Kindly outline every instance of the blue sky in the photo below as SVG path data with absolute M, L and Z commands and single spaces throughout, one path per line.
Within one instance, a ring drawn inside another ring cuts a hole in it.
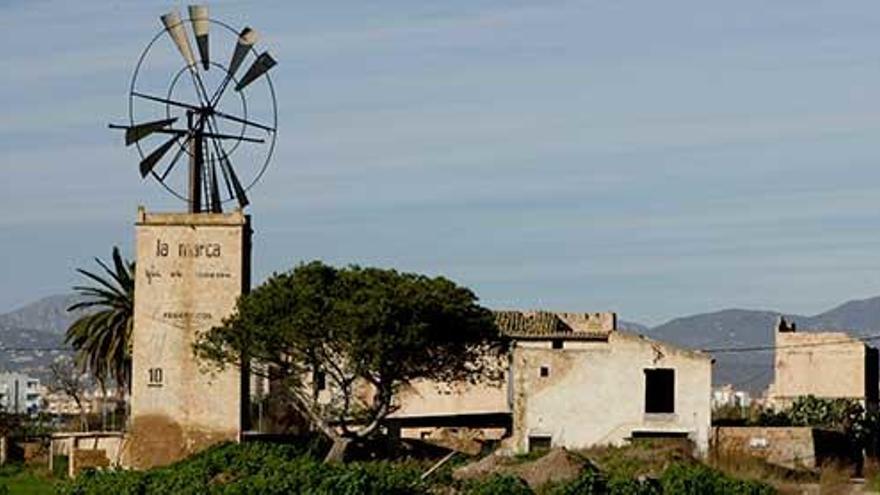
M 880 144 L 880 5 L 875 2 L 759 1 L 722 2 L 486 1 L 437 1 L 211 3 L 212 15 L 235 26 L 253 25 L 280 64 L 272 71 L 279 102 L 279 145 L 265 179 L 252 190 L 256 280 L 305 260 L 374 265 L 447 276 L 470 287 L 491 307 L 618 311 L 622 318 L 653 324 L 678 315 L 730 307 L 768 308 L 814 314 L 847 299 L 880 295 Z M 114 243 L 131 255 L 135 210 L 140 203 L 154 210 L 182 209 L 183 205 L 137 174 L 137 157 L 106 124 L 127 119 L 126 89 L 139 52 L 159 28 L 159 15 L 184 3 L 128 2 L 0 2 L 0 30 L 4 43 L 0 84 L 0 311 L 67 289 L 78 280 L 73 269 L 108 255 Z

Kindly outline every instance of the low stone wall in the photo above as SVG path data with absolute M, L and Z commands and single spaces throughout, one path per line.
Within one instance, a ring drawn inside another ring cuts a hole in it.
M 69 473 L 70 477 L 75 477 L 83 471 L 87 469 L 100 469 L 109 467 L 111 463 L 105 450 L 101 449 L 79 449 L 75 448 L 71 453 L 69 460 Z
M 41 464 L 46 462 L 48 453 L 47 445 L 44 441 L 36 440 L 31 441 L 19 442 L 19 446 L 21 449 L 23 461 L 27 464 Z
M 93 468 L 102 468 L 119 465 L 124 436 L 122 432 L 73 432 L 69 433 L 57 433 L 52 435 L 49 460 L 50 470 L 54 469 L 54 456 L 68 456 L 68 475 L 73 478 L 84 469 Z
M 740 456 L 745 455 L 762 459 L 770 463 L 793 469 L 805 468 L 813 469 L 829 461 L 857 462 L 855 453 L 844 435 L 839 432 L 808 427 L 714 427 L 712 440 L 713 456 Z

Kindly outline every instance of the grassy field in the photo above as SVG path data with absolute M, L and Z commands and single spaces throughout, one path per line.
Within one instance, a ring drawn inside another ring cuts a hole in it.
M 35 495 L 52 494 L 55 492 L 54 485 L 55 481 L 50 476 L 47 470 L 43 469 L 28 469 L 18 465 L 10 465 L 0 468 L 0 494 L 21 495 Z

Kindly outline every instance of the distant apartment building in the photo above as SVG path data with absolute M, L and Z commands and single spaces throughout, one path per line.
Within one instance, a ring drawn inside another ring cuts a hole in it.
M 620 444 L 639 438 L 673 437 L 691 439 L 700 453 L 707 453 L 710 433 L 711 357 L 700 352 L 682 349 L 638 335 L 617 330 L 615 313 L 559 313 L 543 311 L 498 311 L 495 318 L 501 331 L 513 340 L 510 350 L 504 361 L 506 381 L 495 385 L 460 384 L 452 387 L 426 381 L 416 382 L 401 393 L 397 411 L 390 417 L 403 436 L 429 440 L 464 432 L 481 439 L 502 439 L 507 451 L 523 452 L 550 447 L 583 448 L 593 445 Z
M 880 377 L 878 370 L 878 350 L 842 331 L 797 331 L 796 325 L 780 317 L 775 328 L 774 382 L 768 388 L 767 403 L 776 408 L 785 408 L 799 397 L 810 395 L 822 398 L 845 398 L 858 400 L 870 407 L 876 407 L 878 400 L 878 381 Z
M 712 390 L 712 409 L 720 407 L 729 407 L 748 408 L 752 403 L 751 395 L 748 391 L 735 389 L 733 385 L 727 384 Z
M 12 372 L 0 373 L 0 406 L 4 412 L 18 414 L 33 414 L 39 411 L 41 406 L 42 397 L 39 379 L 33 378 L 24 374 Z

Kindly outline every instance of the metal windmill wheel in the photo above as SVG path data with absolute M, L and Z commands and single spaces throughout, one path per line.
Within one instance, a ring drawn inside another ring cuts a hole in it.
M 134 70 L 129 91 L 129 125 L 110 124 L 110 128 L 125 129 L 125 144 L 136 147 L 140 156 L 140 173 L 142 177 L 152 176 L 170 192 L 188 203 L 190 212 L 221 212 L 223 203 L 235 200 L 242 209 L 250 203 L 246 193 L 259 180 L 269 164 L 275 145 L 277 121 L 277 107 L 273 85 L 268 72 L 277 62 L 266 52 L 256 53 L 257 33 L 247 26 L 239 32 L 222 22 L 209 18 L 207 6 L 189 6 L 189 19 L 182 19 L 176 11 L 161 16 L 163 27 L 146 46 Z M 233 47 L 227 66 L 212 59 L 210 39 L 217 46 Z M 197 60 L 190 44 L 188 28 L 192 28 L 199 56 Z M 186 155 L 189 167 L 178 166 Z M 181 56 L 185 65 L 180 67 Z

